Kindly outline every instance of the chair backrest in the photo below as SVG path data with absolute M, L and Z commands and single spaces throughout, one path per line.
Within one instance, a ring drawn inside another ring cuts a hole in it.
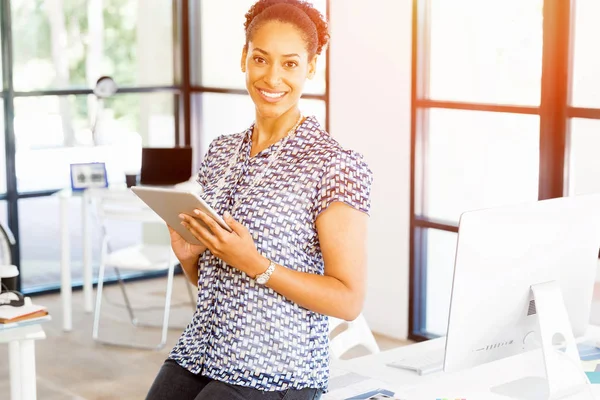
M 8 227 L 3 225 L 0 221 L 0 265 L 11 265 L 12 263 L 11 246 L 16 244 L 14 237 L 12 233 Z
M 93 205 L 94 214 L 103 239 L 109 242 L 110 251 L 136 244 L 170 246 L 169 234 L 165 222 L 151 209 L 129 189 L 112 188 L 108 189 L 90 189 L 86 194 Z
M 380 349 L 363 315 L 361 314 L 354 320 L 349 322 L 329 316 L 329 318 L 330 351 L 332 358 L 339 359 L 350 350 L 358 346 L 362 346 L 372 354 L 379 353 Z M 338 327 L 346 325 L 346 329 L 332 337 L 332 334 Z

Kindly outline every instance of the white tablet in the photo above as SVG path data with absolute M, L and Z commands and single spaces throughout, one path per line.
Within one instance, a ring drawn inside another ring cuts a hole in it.
M 161 188 L 156 188 L 144 186 L 134 186 L 130 189 L 172 228 L 176 231 L 188 242 L 192 244 L 201 244 L 181 223 L 179 216 L 182 213 L 192 216 L 194 216 L 194 209 L 199 209 L 211 217 L 222 227 L 230 232 L 232 231 L 219 214 L 211 207 L 198 195 L 191 192 L 173 189 Z M 200 224 L 207 227 L 198 217 L 194 217 Z

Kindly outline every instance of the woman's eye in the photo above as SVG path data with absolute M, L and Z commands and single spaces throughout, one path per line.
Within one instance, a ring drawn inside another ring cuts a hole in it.
M 257 63 L 265 63 L 265 60 L 261 57 L 254 57 L 254 61 Z
M 295 62 L 289 61 L 291 62 L 286 62 L 285 65 L 286 67 L 291 68 L 295 68 L 298 64 Z

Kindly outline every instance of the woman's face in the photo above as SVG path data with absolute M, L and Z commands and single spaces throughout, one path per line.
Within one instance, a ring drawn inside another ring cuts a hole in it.
M 242 56 L 242 71 L 245 72 L 247 89 L 256 107 L 257 113 L 264 118 L 276 118 L 290 110 L 295 109 L 302 93 L 306 78 L 312 78 L 315 72 L 316 58 L 308 59 L 309 55 L 306 49 L 306 44 L 299 29 L 292 24 L 275 21 L 269 21 L 256 30 Z

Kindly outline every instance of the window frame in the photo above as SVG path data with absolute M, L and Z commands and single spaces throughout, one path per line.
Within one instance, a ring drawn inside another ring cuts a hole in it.
M 538 115 L 540 119 L 540 152 L 538 194 L 538 200 L 567 196 L 567 156 L 570 150 L 568 141 L 571 118 L 600 119 L 600 109 L 576 107 L 570 106 L 572 71 L 574 0 L 544 0 L 543 17 L 542 78 L 541 84 L 540 105 L 536 107 L 445 101 L 440 101 L 428 98 L 429 55 L 430 43 L 430 20 L 431 0 L 413 0 L 412 29 L 411 123 L 410 233 L 409 288 L 409 339 L 419 341 L 435 338 L 425 327 L 427 299 L 426 285 L 427 277 L 427 244 L 422 236 L 426 229 L 436 229 L 458 233 L 458 225 L 452 222 L 433 220 L 417 213 L 422 207 L 425 197 L 423 171 L 428 161 L 424 158 L 428 132 L 428 109 L 439 108 L 461 110 L 484 111 Z

